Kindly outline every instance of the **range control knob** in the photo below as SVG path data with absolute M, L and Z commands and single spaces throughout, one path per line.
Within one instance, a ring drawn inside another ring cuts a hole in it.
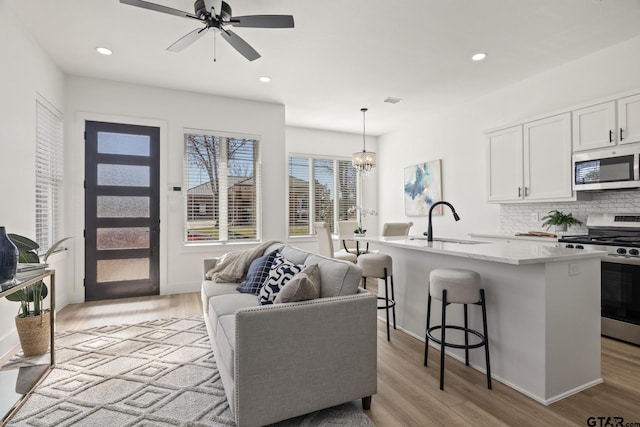
M 617 253 L 623 255 L 627 253 L 626 249 L 622 248 L 618 248 L 616 251 Z
M 574 246 L 576 247 L 574 248 L 579 249 L 584 249 L 584 246 L 580 244 L 578 244 Z
M 638 249 L 631 249 L 628 251 L 629 255 L 631 255 L 636 256 L 640 254 L 640 251 L 639 253 Z
M 566 244 L 565 247 L 568 248 L 574 248 L 574 245 L 572 244 Z

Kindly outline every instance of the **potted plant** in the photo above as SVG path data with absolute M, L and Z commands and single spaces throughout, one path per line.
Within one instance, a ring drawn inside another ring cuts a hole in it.
M 358 227 L 354 231 L 354 237 L 364 237 L 367 230 L 363 228 L 363 219 L 368 215 L 376 215 L 379 213 L 372 209 L 364 208 L 360 206 L 354 206 L 348 209 L 348 213 L 351 214 L 356 212 L 358 216 Z
M 50 316 L 45 314 L 49 312 L 43 308 L 43 301 L 48 294 L 48 288 L 41 280 L 5 297 L 11 301 L 20 302 L 20 308 L 15 320 L 16 326 L 24 356 L 26 357 L 40 355 L 46 353 L 49 346 L 49 330 Z M 18 263 L 40 263 L 40 258 L 37 251 L 40 246 L 31 239 L 15 234 L 9 234 L 9 237 L 18 249 Z M 69 237 L 60 240 L 52 245 L 42 258 L 45 264 L 49 256 Z
M 541 219 L 545 220 L 541 226 L 547 226 L 547 230 L 553 225 L 556 231 L 566 231 L 568 226 L 579 225 L 583 225 L 582 221 L 577 219 L 572 216 L 572 213 L 566 214 L 561 211 L 553 210 Z

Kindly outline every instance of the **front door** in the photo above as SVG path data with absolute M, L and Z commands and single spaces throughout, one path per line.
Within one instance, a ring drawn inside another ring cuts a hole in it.
M 85 301 L 159 294 L 159 128 L 134 125 L 85 121 Z

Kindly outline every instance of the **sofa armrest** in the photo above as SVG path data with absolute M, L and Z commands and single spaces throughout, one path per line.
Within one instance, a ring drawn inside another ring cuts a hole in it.
M 217 258 L 203 259 L 203 264 L 202 279 L 205 280 L 206 278 L 206 273 L 210 270 L 215 267 L 220 258 L 221 257 L 215 257 Z
M 375 394 L 377 389 L 377 299 L 374 295 L 362 290 L 354 295 L 318 299 L 310 301 L 245 308 L 236 311 L 235 392 L 236 420 L 239 426 L 248 425 L 262 425 Z

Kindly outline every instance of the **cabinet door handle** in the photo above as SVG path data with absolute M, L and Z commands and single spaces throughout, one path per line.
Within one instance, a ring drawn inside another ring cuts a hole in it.
M 518 187 L 518 197 L 522 197 L 522 188 L 520 187 Z
M 613 132 L 611 129 L 609 132 L 609 142 L 612 143 L 613 141 Z
M 528 195 L 528 187 L 525 186 L 524 189 L 524 196 L 527 197 Z
M 621 142 L 624 138 L 623 137 L 623 128 L 620 128 L 619 131 L 619 136 L 620 134 L 619 138 Z

